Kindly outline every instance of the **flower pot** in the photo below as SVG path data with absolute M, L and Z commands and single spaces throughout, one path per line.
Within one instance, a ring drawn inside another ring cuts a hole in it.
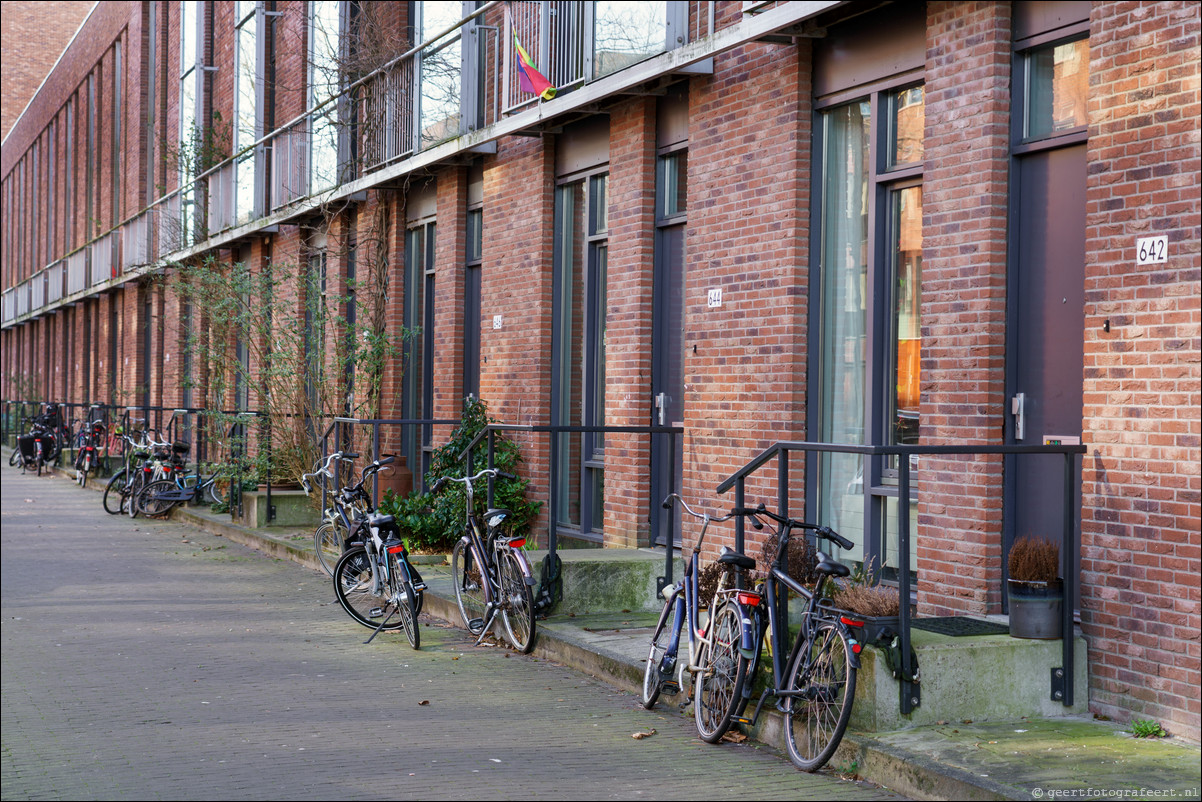
M 1034 639 L 1057 639 L 1062 637 L 1063 584 L 1061 579 L 1044 582 L 1009 579 L 1008 584 L 1009 614 L 1009 627 L 1011 637 Z

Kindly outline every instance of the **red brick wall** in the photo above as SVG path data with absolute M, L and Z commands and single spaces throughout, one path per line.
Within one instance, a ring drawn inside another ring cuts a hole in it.
M 1001 444 L 1004 406 L 1004 353 L 1010 89 L 1010 10 L 1008 4 L 985 2 L 931 2 L 927 6 L 926 108 L 922 288 L 921 439 L 924 444 Z M 999 611 L 1001 580 L 1001 460 L 996 458 L 922 457 L 918 485 L 920 502 L 916 560 L 920 581 L 919 610 L 921 615 L 980 614 Z
M 774 441 L 799 439 L 805 430 L 806 305 L 808 292 L 811 119 L 810 53 L 804 40 L 797 48 L 750 44 L 715 59 L 713 77 L 692 79 L 690 101 L 685 307 L 685 389 L 684 498 L 711 510 L 733 503 L 733 493 L 717 498 L 715 487 Z M 758 473 L 747 485 L 747 502 L 775 504 L 775 470 Z M 734 543 L 734 528 L 730 527 L 707 536 L 707 550 Z M 707 290 L 722 289 L 722 307 L 707 308 Z M 686 526 L 685 541 L 697 535 Z
M 652 290 L 654 246 L 656 107 L 654 98 L 640 98 L 619 104 L 610 114 L 609 234 L 606 339 L 605 424 L 619 426 L 646 426 L 651 419 Z M 605 437 L 605 506 L 604 525 L 606 545 L 618 547 L 635 547 L 646 544 L 650 501 L 648 493 L 649 446 L 647 435 L 612 434 Z
M 1092 709 L 1117 718 L 1158 718 L 1171 733 L 1199 739 L 1199 628 L 1200 523 L 1199 322 L 1199 4 L 1186 1 L 1142 4 L 1094 4 L 1090 22 L 1091 90 L 1089 108 L 1084 437 L 1090 448 L 1083 469 L 1082 555 L 1082 619 L 1090 645 Z M 1137 237 L 1168 236 L 1168 262 L 1136 267 Z

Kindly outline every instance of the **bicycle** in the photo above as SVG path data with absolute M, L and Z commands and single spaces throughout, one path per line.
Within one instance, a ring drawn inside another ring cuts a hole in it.
M 161 517 L 166 515 L 180 503 L 201 503 L 207 499 L 209 503 L 224 504 L 228 496 L 229 476 L 219 470 L 214 470 L 206 479 L 198 473 L 156 480 L 145 485 L 138 493 L 134 501 L 140 513 L 152 517 Z
M 533 587 L 535 583 L 525 553 L 521 550 L 526 542 L 525 536 L 506 535 L 501 529 L 512 513 L 503 509 L 485 510 L 483 521 L 475 512 L 473 482 L 486 478 L 517 478 L 493 468 L 482 470 L 475 475 L 459 478 L 443 476 L 433 485 L 430 492 L 437 493 L 447 480 L 465 485 L 466 499 L 465 533 L 453 548 L 451 559 L 453 582 L 457 606 L 469 633 L 479 636 L 475 644 L 480 645 L 500 615 L 509 640 L 517 651 L 528 654 L 534 646 L 535 625 Z
M 333 582 L 336 596 L 341 606 L 356 622 L 375 630 L 365 643 L 370 643 L 379 632 L 403 628 L 410 644 L 415 649 L 420 648 L 420 630 L 417 621 L 426 584 L 410 562 L 407 547 L 402 539 L 394 516 L 369 512 L 349 533 L 347 539 L 349 545 L 334 567 Z M 374 472 L 394 461 L 396 457 L 388 456 L 375 461 L 363 470 L 360 486 Z
M 75 467 L 76 471 L 76 483 L 81 487 L 86 487 L 89 474 L 99 469 L 100 463 L 100 450 L 103 446 L 107 432 L 107 428 L 102 420 L 97 419 L 89 423 L 81 423 L 75 437 L 76 449 Z
M 17 446 L 10 461 L 20 467 L 23 473 L 30 470 L 36 470 L 37 474 L 41 475 L 43 467 L 47 466 L 57 459 L 60 449 L 57 442 L 57 437 L 50 425 L 43 421 L 41 416 L 27 417 L 23 420 L 29 425 L 29 431 L 24 435 L 17 436 Z
M 134 475 L 138 468 L 130 468 L 136 462 L 142 462 L 150 458 L 151 454 L 142 441 L 124 433 L 120 435 L 127 447 L 124 451 L 124 466 L 110 477 L 103 494 L 102 505 L 108 514 L 119 514 L 128 512 L 128 503 L 133 489 Z
M 723 680 L 733 671 L 740 670 L 739 655 L 732 647 L 739 625 L 724 612 L 719 613 L 720 601 L 729 592 L 726 587 L 727 573 L 722 573 L 709 607 L 711 614 L 705 626 L 700 623 L 699 577 L 700 551 L 710 524 L 724 522 L 745 512 L 734 510 L 721 517 L 696 512 L 675 492 L 665 498 L 663 506 L 670 510 L 676 500 L 688 514 L 702 521 L 702 530 L 693 548 L 688 568 L 683 578 L 673 586 L 663 589 L 665 603 L 652 636 L 650 649 L 645 666 L 642 702 L 645 709 L 652 709 L 661 694 L 675 695 L 683 690 L 685 675 L 697 677 L 693 702 L 697 729 L 703 740 L 713 743 L 721 739 L 730 726 L 730 718 L 738 698 L 729 692 L 732 680 Z M 744 569 L 754 568 L 755 562 L 724 547 L 717 561 L 721 564 Z M 679 659 L 680 635 L 687 621 L 688 657 L 684 662 Z M 758 529 L 763 525 L 753 520 Z
M 331 505 L 324 510 L 322 523 L 316 528 L 314 535 L 314 549 L 319 563 L 328 575 L 332 576 L 337 562 L 349 545 L 348 535 L 355 527 L 356 522 L 364 518 L 370 509 L 372 500 L 363 487 L 363 482 L 333 490 L 328 487 L 328 482 L 336 478 L 330 469 L 333 463 L 339 461 L 351 462 L 359 457 L 358 453 L 336 452 L 314 466 L 313 472 L 302 475 L 301 482 L 307 495 L 313 491 L 312 481 L 317 481 L 326 492 L 331 494 Z
M 767 576 L 751 591 L 740 591 L 729 596 L 719 613 L 740 622 L 737 640 L 746 671 L 741 669 L 732 694 L 740 701 L 730 722 L 754 726 L 769 696 L 776 697 L 776 708 L 784 714 L 785 743 L 791 760 L 802 770 L 812 772 L 822 767 L 834 754 L 847 727 L 855 697 L 856 677 L 861 647 L 838 612 L 823 602 L 826 585 L 850 574 L 849 568 L 818 549 L 813 588 L 807 588 L 782 570 L 782 555 L 787 553 L 789 539 L 794 529 L 812 531 L 818 539 L 824 539 L 849 550 L 854 544 L 828 527 L 802 522 L 769 512 L 762 503 L 757 508 L 739 510 L 740 515 L 765 516 L 779 524 L 776 554 Z M 786 657 L 781 648 L 788 640 L 788 622 L 777 615 L 778 598 L 786 600 L 790 590 L 806 600 L 797 635 Z M 742 716 L 752 692 L 748 678 L 755 675 L 766 636 L 773 679 L 761 694 L 752 717 Z

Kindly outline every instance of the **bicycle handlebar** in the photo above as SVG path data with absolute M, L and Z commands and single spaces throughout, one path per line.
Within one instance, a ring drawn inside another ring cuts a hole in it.
M 431 494 L 437 493 L 446 481 L 451 481 L 463 484 L 469 484 L 486 476 L 490 475 L 496 478 L 507 479 L 518 479 L 519 477 L 502 471 L 496 468 L 487 468 L 482 470 L 473 476 L 458 477 L 446 476 L 440 477 L 430 489 Z
M 762 502 L 757 508 L 743 508 L 740 513 L 754 516 L 762 514 L 788 528 L 795 528 L 813 531 L 820 537 L 827 539 L 845 549 L 852 549 L 855 545 L 852 541 L 834 531 L 828 526 L 821 526 L 781 516 L 768 510 Z

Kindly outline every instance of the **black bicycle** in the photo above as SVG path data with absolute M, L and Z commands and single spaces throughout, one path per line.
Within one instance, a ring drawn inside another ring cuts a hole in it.
M 173 508 L 182 503 L 206 503 L 224 504 L 228 498 L 228 492 L 230 479 L 227 470 L 215 469 L 206 477 L 200 474 L 177 475 L 173 478 L 159 479 L 143 486 L 133 501 L 139 513 L 152 517 L 161 517 L 167 515 Z
M 741 623 L 737 646 L 748 666 L 738 672 L 732 692 L 739 702 L 730 722 L 754 726 L 769 696 L 776 698 L 776 708 L 784 714 L 785 741 L 790 758 L 801 769 L 812 772 L 823 766 L 834 754 L 847 727 L 853 707 L 861 644 L 854 638 L 838 612 L 823 602 L 826 586 L 836 578 L 849 576 L 849 568 L 818 549 L 814 586 L 808 589 L 782 569 L 782 555 L 788 553 L 788 542 L 795 529 L 814 533 L 815 537 L 849 550 L 855 544 L 826 526 L 819 526 L 771 513 L 762 503 L 758 508 L 736 510 L 738 514 L 767 517 L 779 525 L 777 550 L 767 577 L 752 591 L 741 591 L 728 595 L 715 620 L 727 616 Z M 771 658 L 772 680 L 761 695 L 751 718 L 743 715 L 751 696 L 750 680 L 758 666 L 766 637 Z M 790 591 L 801 596 L 805 602 L 797 634 L 788 652 L 781 651 L 788 640 L 788 622 L 778 615 L 778 599 L 787 600 Z
M 525 536 L 515 536 L 504 531 L 511 513 L 503 508 L 484 511 L 483 519 L 475 510 L 473 482 L 488 478 L 517 479 L 494 468 L 483 470 L 474 475 L 460 478 L 444 476 L 433 485 L 430 493 L 437 493 L 447 481 L 465 485 L 466 505 L 465 534 L 454 546 L 451 557 L 452 574 L 456 602 L 466 627 L 481 643 L 499 617 L 514 648 L 522 653 L 529 653 L 534 646 L 535 622 L 533 587 L 535 583 L 523 547 L 526 542 Z
M 343 608 L 355 621 L 375 631 L 366 642 L 370 643 L 379 632 L 403 628 L 411 647 L 420 648 L 420 631 L 417 618 L 420 612 L 426 583 L 409 561 L 409 554 L 394 516 L 368 512 L 347 535 L 347 548 L 334 567 L 333 581 L 336 597 Z M 396 457 L 386 456 L 364 468 L 360 485 L 375 472 L 394 461 Z

